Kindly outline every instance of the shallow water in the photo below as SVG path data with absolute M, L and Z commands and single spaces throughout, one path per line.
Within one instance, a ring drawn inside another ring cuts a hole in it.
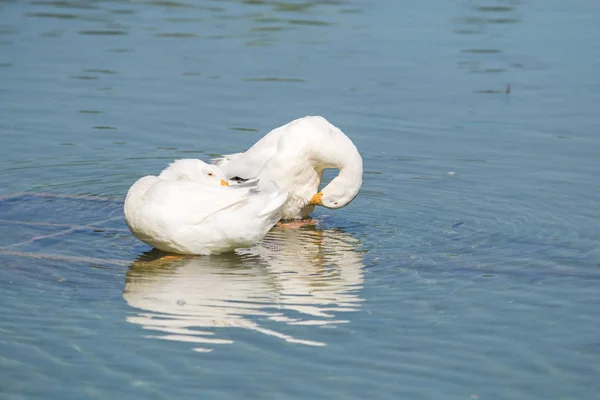
M 600 389 L 599 227 L 600 113 L 600 3 L 589 1 L 464 1 L 394 2 L 349 0 L 318 2 L 260 1 L 0 1 L 0 319 L 0 393 L 3 398 L 79 399 L 84 398 L 290 398 L 592 399 Z M 226 256 L 164 259 L 131 236 L 122 220 L 122 199 L 135 178 L 160 171 L 173 158 L 203 158 L 243 150 L 271 129 L 305 114 L 322 114 L 348 134 L 365 157 L 364 187 L 352 205 L 338 211 L 317 210 L 317 224 L 297 229 L 275 228 L 260 245 Z

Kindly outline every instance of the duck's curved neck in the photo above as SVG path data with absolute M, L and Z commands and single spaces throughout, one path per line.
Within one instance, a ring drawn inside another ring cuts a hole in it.
M 349 198 L 348 202 L 352 200 L 358 192 L 362 184 L 363 166 L 362 158 L 356 147 L 348 137 L 342 136 L 328 143 L 322 141 L 315 145 L 312 150 L 314 156 L 313 160 L 315 169 L 320 173 L 323 169 L 334 168 L 339 170 L 338 175 L 322 190 L 343 188 Z
M 294 186 L 304 187 L 308 179 L 317 187 L 320 180 L 324 169 L 332 168 L 340 170 L 338 174 L 326 187 L 344 197 L 345 204 L 351 201 L 358 192 L 362 184 L 363 165 L 361 156 L 356 147 L 352 142 L 341 130 L 330 123 L 324 118 L 317 116 L 309 116 L 293 121 L 282 127 L 278 141 L 278 153 L 265 166 L 261 174 L 281 183 L 289 182 L 291 186 L 285 189 L 292 190 Z M 303 196 L 312 196 L 314 193 L 303 193 Z M 315 187 L 308 191 L 319 190 Z

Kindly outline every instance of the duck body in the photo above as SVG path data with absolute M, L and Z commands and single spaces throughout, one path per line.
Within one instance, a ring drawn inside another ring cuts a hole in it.
M 262 138 L 245 152 L 227 155 L 214 161 L 228 179 L 260 179 L 274 182 L 284 191 L 288 192 L 288 197 L 282 209 L 282 219 L 286 220 L 306 218 L 318 204 L 331 208 L 339 208 L 348 204 L 357 195 L 362 183 L 362 159 L 354 144 L 342 131 L 321 116 L 307 116 L 292 121 L 271 131 Z M 321 195 L 318 191 L 323 172 L 326 168 L 335 168 L 341 172 L 323 191 Z M 330 201 L 320 201 L 324 194 L 330 194 Z M 311 201 L 316 194 L 320 194 L 319 201 Z
M 183 174 L 168 175 L 164 173 L 158 176 L 146 176 L 139 179 L 128 191 L 124 206 L 125 219 L 130 230 L 136 238 L 160 250 L 173 253 L 203 255 L 224 253 L 238 248 L 249 247 L 261 240 L 281 216 L 282 210 L 287 194 L 281 193 L 275 185 L 253 181 L 242 185 L 227 187 L 191 179 L 184 169 Z M 216 170 L 211 177 L 218 176 L 217 168 L 210 166 Z M 209 166 L 199 160 L 194 160 L 203 164 Z

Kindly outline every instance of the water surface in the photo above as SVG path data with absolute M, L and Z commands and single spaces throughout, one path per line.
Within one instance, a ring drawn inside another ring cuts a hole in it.
M 3 398 L 243 398 L 592 399 L 600 389 L 599 284 L 600 113 L 600 4 L 592 1 L 385 1 L 72 1 L 0 1 L 0 228 L 0 392 Z M 122 219 L 122 201 L 129 186 L 141 175 L 154 174 L 175 158 L 213 156 L 244 150 L 272 128 L 309 113 L 323 115 L 350 136 L 364 156 L 365 182 L 355 202 L 340 211 L 316 210 L 316 223 L 299 229 L 276 228 L 259 245 L 230 255 L 166 259 L 132 237 Z

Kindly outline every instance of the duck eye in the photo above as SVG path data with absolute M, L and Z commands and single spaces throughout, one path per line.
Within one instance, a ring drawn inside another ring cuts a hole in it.
M 208 173 L 208 177 L 209 175 L 211 177 L 215 175 L 212 173 Z

